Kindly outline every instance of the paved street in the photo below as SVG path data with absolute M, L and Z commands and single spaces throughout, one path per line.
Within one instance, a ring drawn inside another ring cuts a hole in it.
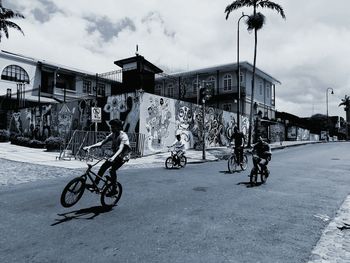
M 100 207 L 99 196 L 87 192 L 76 206 L 67 209 L 60 206 L 59 197 L 64 186 L 80 169 L 70 169 L 21 163 L 1 159 L 2 173 L 27 176 L 35 173 L 43 176 L 53 174 L 65 174 L 55 178 L 19 184 L 10 184 L 0 187 L 0 262 L 308 262 L 313 249 L 324 235 L 323 231 L 336 216 L 339 208 L 348 195 L 350 179 L 349 175 L 350 165 L 349 143 L 329 143 L 303 146 L 274 151 L 270 166 L 271 174 L 266 185 L 250 188 L 247 184 L 249 171 L 228 174 L 226 161 L 222 161 L 188 165 L 184 170 L 166 170 L 163 166 L 145 169 L 126 169 L 120 172 L 119 179 L 123 186 L 123 195 L 118 205 L 109 212 Z M 326 251 L 327 241 L 320 243 L 312 259 L 315 263 L 325 251 L 335 260 L 326 260 L 322 262 L 334 262 L 338 255 L 336 248 Z M 349 242 L 342 244 L 345 250 L 350 252 Z M 336 235 L 347 235 L 345 230 L 337 230 Z M 341 262 L 350 260 L 345 253 Z

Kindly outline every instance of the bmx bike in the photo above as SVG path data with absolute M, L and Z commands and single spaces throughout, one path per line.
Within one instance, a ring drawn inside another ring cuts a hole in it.
M 172 150 L 172 147 L 170 147 L 168 151 L 171 153 L 171 156 L 168 157 L 165 162 L 165 167 L 168 169 L 172 169 L 176 167 L 180 168 L 184 168 L 186 166 L 187 162 L 187 158 L 183 153 L 179 156 L 178 157 L 176 151 Z
M 84 174 L 78 177 L 72 179 L 65 187 L 62 192 L 60 200 L 62 207 L 70 207 L 74 205 L 79 201 L 83 194 L 86 188 L 89 191 L 100 195 L 100 201 L 102 206 L 109 207 L 115 206 L 118 202 L 121 197 L 122 193 L 122 186 L 118 181 L 114 187 L 110 176 L 101 177 L 91 169 L 103 160 L 107 160 L 109 158 L 105 157 L 92 164 L 87 163 L 87 169 Z M 100 187 L 95 183 L 95 178 L 99 178 L 102 183 Z M 87 182 L 92 183 L 87 185 Z M 113 191 L 115 186 L 115 192 Z

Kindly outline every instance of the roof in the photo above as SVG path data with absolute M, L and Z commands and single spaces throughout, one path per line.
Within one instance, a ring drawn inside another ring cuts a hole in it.
M 162 70 L 147 60 L 142 56 L 140 55 L 135 55 L 137 56 L 127 58 L 125 59 L 115 61 L 114 64 L 115 64 L 120 67 L 123 68 L 124 65 L 127 64 L 135 62 L 141 62 L 145 65 L 147 66 L 154 71 L 154 73 L 158 74 L 163 72 L 163 70 Z
M 214 71 L 221 70 L 225 70 L 229 71 L 236 70 L 237 68 L 237 63 L 227 63 L 229 64 L 224 64 L 203 68 L 187 71 L 174 73 L 168 74 L 171 76 L 177 77 L 179 76 L 201 74 L 209 74 Z M 263 71 L 258 68 L 256 68 L 256 75 L 257 75 L 266 79 L 273 83 L 276 83 L 281 84 L 281 82 L 275 78 Z M 240 62 L 240 67 L 243 69 L 247 69 L 251 71 L 253 71 L 253 65 L 246 61 L 242 62 Z

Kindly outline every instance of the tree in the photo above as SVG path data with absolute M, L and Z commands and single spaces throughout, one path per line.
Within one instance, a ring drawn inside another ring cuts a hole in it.
M 19 31 L 24 35 L 24 33 L 20 27 L 15 23 L 9 20 L 9 19 L 18 18 L 25 18 L 22 14 L 16 11 L 14 11 L 10 9 L 4 8 L 2 4 L 2 1 L 0 1 L 0 43 L 3 37 L 3 33 L 6 37 L 7 38 L 9 38 L 9 28 L 13 28 Z
M 346 111 L 346 122 L 349 123 L 350 121 L 350 96 L 346 95 L 345 95 L 344 99 L 341 99 L 342 102 L 338 105 L 340 106 L 344 106 L 344 111 Z
M 268 0 L 236 0 L 226 7 L 225 11 L 227 20 L 232 11 L 238 9 L 242 7 L 253 7 L 253 14 L 248 17 L 247 22 L 248 30 L 254 30 L 254 51 L 253 72 L 252 83 L 251 100 L 251 104 L 249 122 L 248 145 L 249 148 L 251 145 L 252 126 L 253 118 L 254 93 L 255 85 L 256 58 L 257 54 L 257 31 L 262 28 L 265 21 L 264 15 L 259 12 L 257 12 L 257 8 L 268 8 L 277 11 L 285 20 L 285 16 L 283 8 L 278 4 L 275 3 Z

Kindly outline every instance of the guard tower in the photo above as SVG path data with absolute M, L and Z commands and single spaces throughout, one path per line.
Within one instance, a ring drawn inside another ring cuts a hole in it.
M 154 93 L 155 79 L 155 75 L 163 72 L 164 71 L 154 65 L 150 62 L 146 60 L 143 56 L 137 54 L 136 56 L 116 61 L 113 63 L 122 68 L 122 77 L 123 79 L 122 84 L 122 88 L 118 90 L 119 94 L 130 92 L 134 92 L 136 90 L 141 89 L 145 91 L 145 92 Z

